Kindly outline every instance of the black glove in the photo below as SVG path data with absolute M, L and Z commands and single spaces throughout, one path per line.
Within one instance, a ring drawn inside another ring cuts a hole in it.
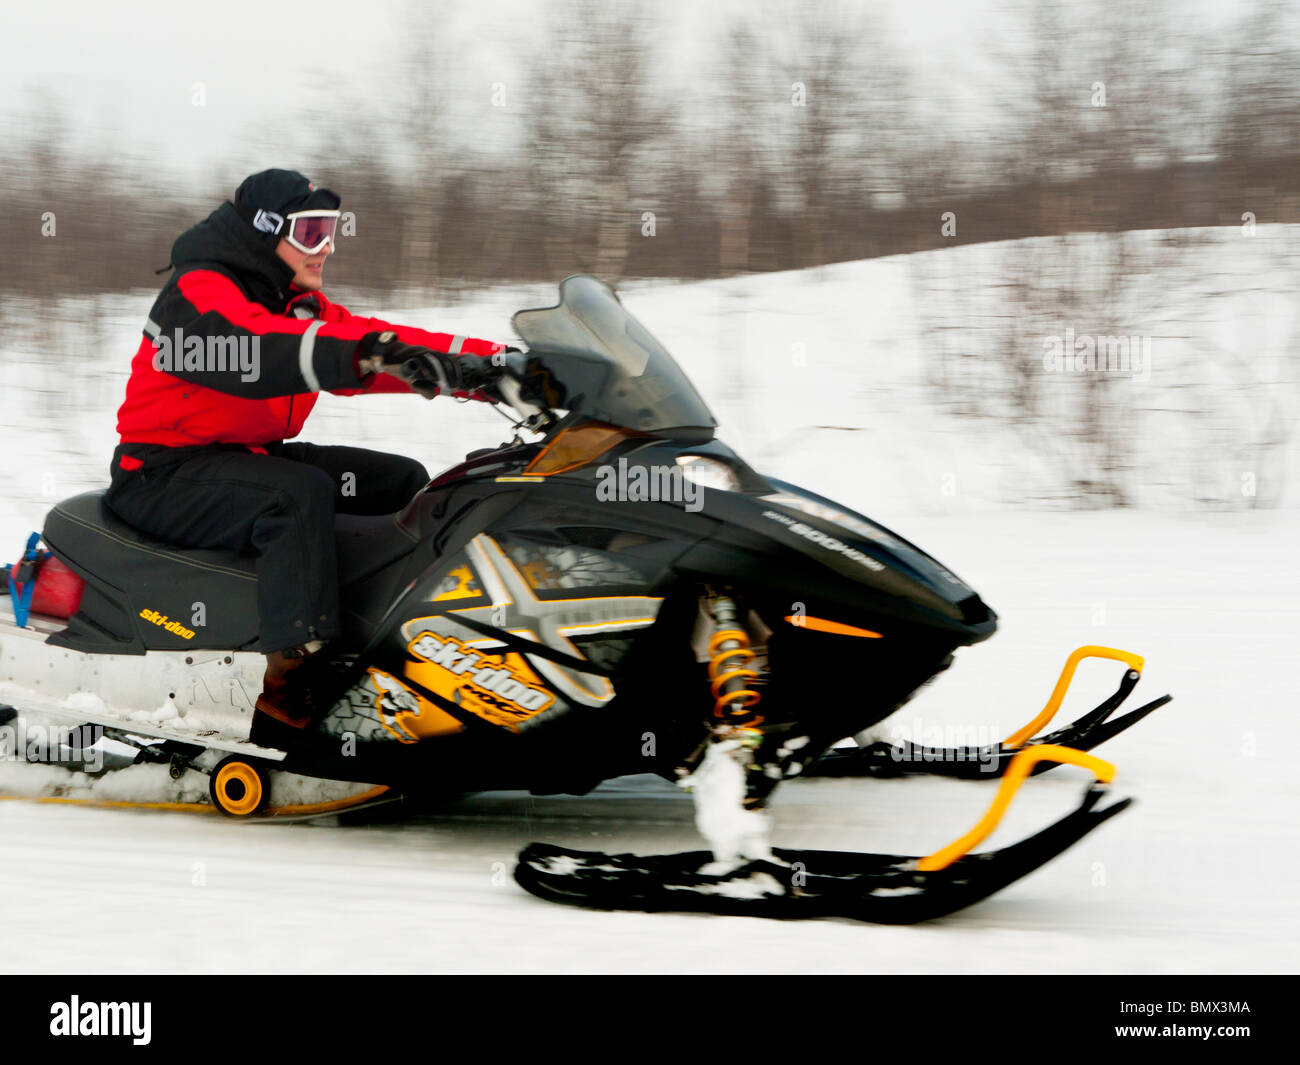
M 453 355 L 401 342 L 393 331 L 368 333 L 357 346 L 357 373 L 386 372 L 402 378 L 416 391 L 428 398 L 443 394 L 482 391 L 495 401 L 501 398 L 491 389 L 503 371 L 502 367 L 493 365 L 494 358 L 472 355 Z

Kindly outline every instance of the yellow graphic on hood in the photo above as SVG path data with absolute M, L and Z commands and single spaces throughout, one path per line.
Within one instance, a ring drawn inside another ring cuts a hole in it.
M 468 565 L 462 565 L 448 571 L 432 598 L 436 602 L 468 598 L 475 598 L 483 594 L 471 570 Z
M 489 636 L 468 635 L 477 626 L 460 624 L 460 618 L 492 627 L 563 654 L 572 664 L 541 655 L 509 654 L 506 661 L 569 701 L 588 706 L 602 706 L 614 698 L 614 686 L 601 671 L 588 672 L 578 665 L 585 657 L 572 638 L 620 633 L 653 625 L 663 598 L 639 595 L 585 596 L 570 598 L 539 598 L 527 577 L 490 535 L 478 534 L 466 546 L 469 566 L 489 603 L 479 606 L 452 606 L 445 615 L 410 619 L 401 628 L 406 639 L 411 642 L 427 631 L 441 640 L 454 639 L 452 631 L 467 637 L 464 648 L 502 647 L 502 641 Z M 448 590 L 440 585 L 435 600 Z M 534 568 L 532 575 L 537 580 L 541 574 Z

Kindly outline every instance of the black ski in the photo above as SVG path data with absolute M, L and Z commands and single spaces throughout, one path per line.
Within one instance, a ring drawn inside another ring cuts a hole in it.
M 776 918 L 843 917 L 884 924 L 909 924 L 940 917 L 978 902 L 1051 860 L 1089 832 L 1131 804 L 1128 798 L 1096 810 L 1105 789 L 1091 786 L 1077 810 L 1030 837 L 1007 848 L 964 856 L 943 869 L 925 872 L 917 868 L 918 857 L 835 851 L 773 849 L 777 861 L 753 861 L 721 877 L 699 872 L 713 858 L 708 850 L 656 856 L 612 855 L 532 843 L 521 852 L 514 876 L 521 887 L 546 900 L 608 910 L 691 911 Z

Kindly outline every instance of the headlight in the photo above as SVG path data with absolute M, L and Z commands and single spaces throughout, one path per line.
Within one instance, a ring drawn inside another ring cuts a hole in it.
M 702 487 L 725 491 L 739 491 L 741 482 L 735 472 L 726 464 L 711 458 L 695 455 L 678 455 L 676 461 L 686 479 L 694 484 Z

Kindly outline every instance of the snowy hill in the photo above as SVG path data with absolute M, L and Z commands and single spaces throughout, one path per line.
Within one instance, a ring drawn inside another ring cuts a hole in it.
M 1295 280 L 1300 274 L 1299 226 L 1260 226 L 1253 238 L 1231 229 L 1042 238 L 710 282 L 631 284 L 621 290 L 626 304 L 677 356 L 721 421 L 723 437 L 758 467 L 882 516 L 958 514 L 1009 506 L 1067 508 L 1096 504 L 1079 485 L 1095 480 L 1099 458 L 1109 462 L 1127 501 L 1141 507 L 1180 509 L 1297 505 L 1285 475 L 1295 456 L 1300 393 L 1295 355 L 1300 336 Z M 4 307 L 0 380 L 3 385 L 0 536 L 38 526 L 51 500 L 104 483 L 127 369 L 153 294 Z M 378 397 L 355 401 L 325 396 L 303 436 L 320 443 L 350 443 L 413 454 L 435 470 L 501 438 L 506 422 L 486 408 Z M 506 339 L 513 310 L 554 302 L 553 286 L 493 289 L 446 307 L 376 307 L 338 293 L 351 306 L 409 323 Z M 1145 337 L 1152 355 L 1146 374 L 1048 373 L 1042 368 L 1046 341 L 1067 333 Z M 1084 405 L 1094 384 L 1106 434 L 1097 441 Z
M 1300 936 L 1293 890 L 1300 795 L 1289 753 L 1296 745 L 1300 509 L 1284 475 L 1294 455 L 1297 228 L 1263 227 L 1251 239 L 1229 230 L 1021 242 L 707 283 L 628 286 L 624 302 L 679 358 L 723 423 L 722 436 L 758 467 L 864 509 L 950 563 L 1002 615 L 1001 627 L 887 723 L 886 734 L 932 742 L 947 729 L 1010 732 L 1039 710 L 1069 649 L 1088 642 L 1128 648 L 1148 657 L 1137 699 L 1171 691 L 1176 701 L 1097 752 L 1120 767 L 1115 786 L 1139 802 L 1071 852 L 987 902 L 919 928 L 584 912 L 551 906 L 523 893 L 507 875 L 518 847 L 529 840 L 647 852 L 698 847 L 686 798 L 661 781 L 618 781 L 585 798 L 478 797 L 439 817 L 383 828 L 236 825 L 219 819 L 0 802 L 0 900 L 9 928 L 0 971 L 266 971 L 321 972 L 1295 972 Z M 5 307 L 0 538 L 16 552 L 52 500 L 103 483 L 127 364 L 153 293 L 47 309 Z M 924 853 L 968 827 L 991 797 L 984 781 L 808 781 L 784 785 L 773 806 L 777 845 Z M 1153 338 L 1150 378 L 1107 384 L 1105 411 L 1122 416 L 1121 483 L 1134 507 L 1068 513 L 1096 447 L 1068 418 L 1081 401 L 1078 374 L 1031 381 L 1037 420 L 1020 421 L 1013 374 L 1042 363 L 1043 338 L 1071 327 L 1076 334 L 1144 334 Z M 436 469 L 500 438 L 506 423 L 487 408 L 405 398 L 323 399 L 308 438 L 404 451 Z M 502 338 L 511 310 L 554 301 L 553 289 L 495 290 L 451 307 L 390 311 L 396 320 Z M 1064 768 L 1028 784 L 988 846 L 1004 845 L 1067 811 L 1083 786 L 1083 774 Z M 1084 666 L 1062 714 L 1072 717 L 1114 689 L 1114 669 Z M 1142 266 L 1127 287 L 1078 280 L 1109 276 L 1118 260 Z M 1254 473 L 1257 496 L 1242 496 L 1245 473 Z

